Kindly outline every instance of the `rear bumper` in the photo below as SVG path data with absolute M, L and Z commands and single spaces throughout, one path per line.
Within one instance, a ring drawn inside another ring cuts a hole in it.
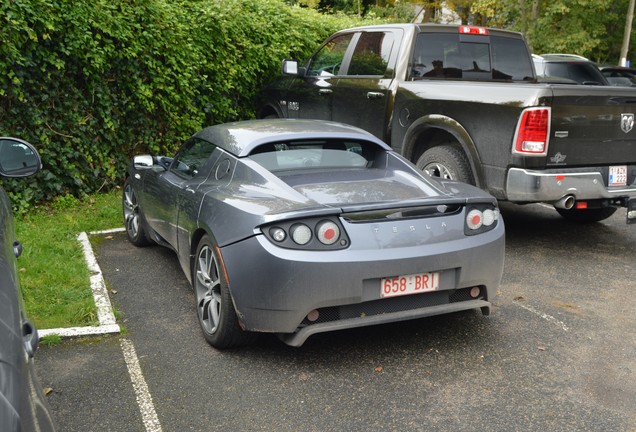
M 505 231 L 502 219 L 494 230 L 483 234 L 465 237 L 462 232 L 452 232 L 452 221 L 429 221 L 430 231 L 420 233 L 438 239 L 402 247 L 364 247 L 328 252 L 286 251 L 272 245 L 262 234 L 221 249 L 237 314 L 243 328 L 250 331 L 282 333 L 281 338 L 289 345 L 300 346 L 310 335 L 334 330 L 392 322 L 477 308 L 487 314 L 503 274 Z M 380 298 L 381 278 L 419 273 L 422 272 L 440 272 L 439 291 L 384 299 Z M 347 225 L 349 235 L 357 239 L 367 238 L 372 243 L 379 238 L 372 237 L 375 224 Z M 480 287 L 479 297 L 471 298 L 468 294 L 472 287 Z M 312 311 L 319 311 L 320 318 L 309 321 L 308 314 Z M 392 242 L 400 242 L 398 233 Z M 413 231 L 401 235 L 414 236 Z M 464 220 L 461 214 L 456 221 Z
M 588 170 L 580 169 L 557 169 L 542 171 L 536 171 L 517 168 L 511 168 L 508 172 L 506 182 L 506 191 L 507 199 L 512 202 L 556 202 L 567 196 L 572 196 L 577 200 L 613 199 L 621 202 L 625 206 L 628 199 L 636 198 L 636 181 L 632 176 L 630 185 L 617 187 L 608 187 L 605 182 L 603 172 L 592 168 Z M 635 167 L 628 167 L 632 171 Z

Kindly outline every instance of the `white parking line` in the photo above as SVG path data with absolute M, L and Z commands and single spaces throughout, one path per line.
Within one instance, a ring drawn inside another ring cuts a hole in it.
M 143 376 L 135 349 L 131 341 L 127 339 L 121 339 L 121 345 L 125 360 L 133 386 L 142 417 L 143 423 L 147 432 L 161 432 L 162 430 L 147 384 Z
M 100 335 L 114 333 L 120 333 L 121 329 L 116 320 L 102 273 L 95 256 L 87 234 L 83 231 L 77 238 L 82 247 L 87 265 L 90 272 L 90 285 L 97 311 L 99 325 L 95 326 L 49 329 L 43 329 L 38 332 L 40 337 L 54 334 L 64 337 L 73 337 L 93 335 Z M 162 429 L 157 416 L 147 384 L 143 376 L 135 349 L 131 341 L 122 338 L 121 345 L 124 358 L 131 380 L 144 425 L 147 432 L 161 432 Z M 102 235 L 123 232 L 124 228 L 92 232 L 91 235 Z
M 90 279 L 90 285 L 97 311 L 97 316 L 100 326 L 74 327 L 70 328 L 42 329 L 38 331 L 39 336 L 43 337 L 51 335 L 58 335 L 62 337 L 75 337 L 93 335 L 99 335 L 116 333 L 120 333 L 120 328 L 116 321 L 101 270 L 98 264 L 87 234 L 82 231 L 77 238 L 82 247 L 87 265 L 91 274 Z M 91 232 L 90 235 L 98 235 L 116 233 L 125 230 L 123 228 L 101 231 Z
M 568 332 L 569 330 L 566 324 L 552 316 L 538 310 L 528 305 L 523 304 L 519 302 L 515 301 L 514 303 L 524 309 L 531 312 L 552 323 L 558 326 L 564 330 L 564 331 Z

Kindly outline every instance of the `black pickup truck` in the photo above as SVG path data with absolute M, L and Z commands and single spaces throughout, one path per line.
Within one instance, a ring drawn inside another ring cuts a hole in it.
M 344 122 L 363 128 L 390 144 L 393 148 L 428 173 L 477 185 L 499 199 L 519 203 L 545 202 L 552 204 L 563 217 L 580 222 L 595 222 L 611 216 L 618 207 L 627 207 L 627 222 L 636 222 L 636 131 L 633 126 L 636 109 L 636 88 L 538 83 L 528 46 L 520 33 L 488 28 L 451 25 L 419 24 L 396 24 L 354 28 L 338 32 L 327 39 L 304 66 L 295 61 L 283 61 L 283 75 L 265 89 L 257 117 L 314 118 Z

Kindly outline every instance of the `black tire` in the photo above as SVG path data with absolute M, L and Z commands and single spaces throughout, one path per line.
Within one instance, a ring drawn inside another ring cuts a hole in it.
M 457 147 L 452 145 L 441 145 L 426 150 L 417 161 L 416 166 L 421 170 L 434 177 L 439 177 L 445 179 L 455 180 L 473 185 L 475 185 L 474 177 L 468 160 L 463 151 Z
M 139 247 L 151 245 L 153 243 L 148 237 L 148 228 L 147 230 L 145 219 L 138 202 L 137 194 L 128 178 L 126 179 L 123 190 L 122 201 L 124 224 L 129 241 L 134 245 Z
M 561 216 L 570 221 L 583 224 L 599 222 L 612 216 L 616 211 L 618 207 L 609 207 L 589 209 L 564 209 L 554 207 Z
M 206 340 L 209 344 L 218 349 L 222 349 L 241 346 L 253 342 L 256 337 L 254 333 L 243 331 L 240 327 L 226 280 L 220 269 L 215 242 L 206 234 L 199 243 L 196 253 L 192 280 L 195 296 L 198 320 Z

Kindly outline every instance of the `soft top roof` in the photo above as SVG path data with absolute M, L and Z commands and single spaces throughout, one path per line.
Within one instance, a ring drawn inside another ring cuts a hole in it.
M 335 122 L 319 120 L 275 119 L 267 119 L 263 120 L 252 120 L 221 124 L 208 127 L 196 133 L 194 137 L 208 141 L 239 157 L 248 156 L 254 148 L 266 143 L 306 139 L 322 139 L 337 138 L 353 140 L 362 140 L 375 143 L 387 150 L 392 150 L 389 146 L 374 136 L 363 130 L 355 127 Z

